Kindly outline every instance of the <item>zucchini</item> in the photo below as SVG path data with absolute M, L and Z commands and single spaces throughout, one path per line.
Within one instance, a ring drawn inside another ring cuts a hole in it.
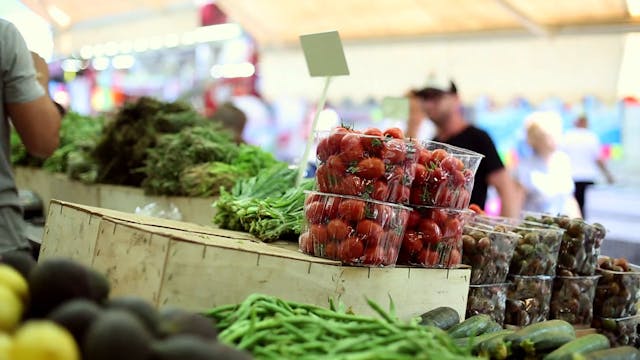
M 446 330 L 459 323 L 460 323 L 460 317 L 457 311 L 452 308 L 448 307 L 438 307 L 421 315 L 421 320 L 420 325 L 425 325 L 434 326 Z
M 483 334 L 493 321 L 489 315 L 483 314 L 479 314 L 468 318 L 464 321 L 460 323 L 455 325 L 448 330 L 449 335 L 454 338 L 458 338 L 469 337 L 473 335 L 479 335 Z
M 510 354 L 510 344 L 505 342 L 505 338 L 515 332 L 512 330 L 504 330 L 502 331 L 490 334 L 488 335 L 495 335 L 488 339 L 479 343 L 474 349 L 476 354 L 489 359 L 502 360 L 506 359 Z
M 503 326 L 498 323 L 494 321 L 492 321 L 486 328 L 484 331 L 484 333 L 493 333 L 498 332 L 504 330 Z
M 546 351 L 553 350 L 575 339 L 576 337 L 575 331 L 572 325 L 565 321 L 555 319 L 533 324 L 525 327 L 504 338 L 506 342 L 511 342 L 511 347 L 513 351 L 521 350 L 530 355 L 538 354 Z
M 502 330 L 497 332 L 487 333 L 481 335 L 462 338 L 458 338 L 454 339 L 455 346 L 462 348 L 466 347 L 470 345 L 474 351 L 478 348 L 480 344 L 495 337 L 499 336 L 503 336 L 509 334 L 513 332 L 512 330 Z
M 589 334 L 571 341 L 558 348 L 544 357 L 543 360 L 572 360 L 573 354 L 585 354 L 591 352 L 610 348 L 610 343 L 607 337 L 601 334 Z
M 596 351 L 588 353 L 585 355 L 578 355 L 583 357 L 583 359 L 588 360 L 640 360 L 640 350 L 637 349 L 631 346 L 622 346 L 620 347 Z M 576 357 L 575 359 L 580 359 L 580 357 Z

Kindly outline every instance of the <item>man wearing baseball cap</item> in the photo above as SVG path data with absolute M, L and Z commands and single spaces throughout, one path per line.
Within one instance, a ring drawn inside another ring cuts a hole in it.
M 433 140 L 468 149 L 484 155 L 476 174 L 474 186 L 470 202 L 484 208 L 486 200 L 488 186 L 495 186 L 501 200 L 501 212 L 503 216 L 515 217 L 519 216 L 521 200 L 515 182 L 504 166 L 498 154 L 494 143 L 486 132 L 472 125 L 464 118 L 461 101 L 458 95 L 457 88 L 453 82 L 439 86 L 434 84 L 412 93 L 421 100 L 423 111 L 436 127 L 436 135 Z

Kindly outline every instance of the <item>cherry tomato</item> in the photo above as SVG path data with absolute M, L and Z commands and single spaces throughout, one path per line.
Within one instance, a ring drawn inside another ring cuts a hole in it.
M 308 254 L 312 254 L 314 253 L 314 249 L 313 242 L 310 237 L 309 232 L 305 232 L 300 235 L 299 240 L 299 249 L 304 253 Z
M 327 228 L 323 225 L 311 225 L 309 229 L 309 233 L 311 238 L 314 244 L 326 244 L 328 241 Z
M 361 136 L 361 143 L 364 150 L 366 152 L 371 156 L 378 156 L 383 145 L 383 135 L 382 131 L 376 128 L 369 128 L 362 133 L 367 136 Z
M 428 266 L 434 266 L 439 264 L 440 262 L 440 257 L 437 251 L 433 250 L 431 250 L 424 248 L 419 254 L 417 258 L 418 262 L 423 265 Z
M 342 180 L 337 189 L 339 193 L 345 195 L 358 196 L 362 195 L 365 189 L 365 182 L 360 178 L 354 175 L 346 175 Z
M 398 252 L 397 247 L 391 247 L 387 249 L 386 254 L 384 254 L 381 264 L 385 266 L 392 265 L 394 265 L 397 261 L 398 256 Z
M 446 177 L 444 173 L 441 168 L 437 168 L 431 169 L 427 168 L 427 174 L 426 179 L 428 184 L 437 185 L 444 183 L 446 179 Z
M 342 139 L 345 135 L 349 133 L 349 131 L 342 127 L 338 127 L 332 131 L 328 139 L 328 147 L 330 154 L 338 154 L 341 150 L 341 143 Z
M 342 198 L 338 197 L 329 196 L 325 196 L 323 200 L 324 202 L 324 206 L 325 218 L 328 219 L 332 219 L 337 217 L 338 215 L 339 206 L 341 202 Z
M 325 257 L 331 259 L 338 260 L 338 245 L 334 242 L 329 242 L 323 247 L 324 251 L 323 252 Z
M 458 164 L 457 159 L 452 156 L 448 155 L 440 162 L 440 164 L 441 168 L 446 171 L 450 173 L 456 171 L 458 171 L 457 166 Z
M 373 244 L 378 244 L 384 232 L 383 228 L 377 222 L 370 220 L 366 219 L 359 222 L 355 230 L 365 243 L 369 244 L 370 241 Z
M 320 201 L 322 201 L 323 197 L 321 195 L 317 194 L 310 194 L 306 197 L 305 201 L 305 205 L 307 205 L 313 202 Z
M 395 127 L 397 128 L 390 128 L 384 131 L 383 135 L 386 137 L 391 137 L 397 139 L 402 139 L 404 138 L 404 134 L 402 129 Z
M 484 211 L 479 205 L 475 204 L 470 204 L 468 208 L 477 214 L 482 215 L 486 213 Z
M 402 249 L 409 254 L 416 254 L 422 250 L 423 246 L 423 241 L 422 237 L 417 232 L 413 231 L 406 231 L 403 240 L 402 245 Z
M 424 149 L 419 150 L 418 159 L 418 163 L 424 165 L 424 166 L 428 166 L 431 160 L 431 155 L 432 155 L 430 150 L 426 149 L 422 148 Z
M 322 192 L 331 193 L 337 192 L 336 191 L 340 178 L 343 175 L 336 172 L 330 168 L 326 164 L 319 166 L 316 172 L 316 180 L 318 185 L 318 189 Z
M 453 170 L 450 174 L 450 177 L 452 181 L 453 186 L 458 187 L 456 188 L 462 187 L 466 184 L 466 179 L 462 172 L 457 170 Z
M 457 237 L 461 235 L 462 234 L 463 226 L 460 220 L 453 216 L 448 218 L 446 222 L 443 231 L 443 235 L 446 237 Z
M 438 226 L 442 228 L 446 225 L 445 224 L 449 217 L 447 210 L 443 209 L 432 209 L 430 218 L 435 221 Z
M 454 194 L 449 188 L 446 183 L 441 183 L 435 195 L 435 205 L 443 207 L 454 207 Z
M 467 168 L 468 169 L 464 169 L 462 173 L 465 178 L 467 183 L 468 183 L 474 179 L 474 175 L 472 170 Z
M 345 162 L 345 164 L 349 165 L 353 162 L 358 162 L 364 158 L 364 150 L 360 142 L 361 136 L 356 134 L 351 133 L 343 136 L 340 145 L 340 155 L 341 159 Z
M 446 266 L 448 267 L 452 267 L 461 264 L 461 255 L 459 251 L 460 250 L 453 248 L 455 249 L 451 249 Z
M 455 169 L 459 171 L 463 171 L 465 167 L 464 163 L 461 159 L 457 158 L 455 158 L 456 162 L 456 165 Z
M 393 208 L 387 205 L 371 203 L 367 205 L 366 218 L 375 220 L 384 227 L 388 226 L 389 223 L 393 216 Z
M 381 156 L 386 164 L 399 164 L 405 160 L 406 151 L 406 147 L 404 141 L 400 139 L 393 138 L 385 141 L 383 147 L 381 151 Z
M 449 155 L 446 150 L 442 149 L 436 149 L 432 151 L 431 155 L 430 162 L 439 165 L 446 157 L 450 156 Z
M 418 229 L 422 234 L 422 237 L 424 245 L 427 246 L 431 244 L 436 244 L 440 241 L 442 237 L 442 233 L 440 228 L 436 222 L 430 219 L 423 219 L 420 223 Z
M 410 263 L 412 263 L 415 261 L 411 261 L 412 257 L 411 254 L 406 251 L 404 247 L 400 249 L 397 260 L 397 264 L 402 265 L 406 265 Z
M 360 200 L 350 199 L 345 199 L 340 202 L 338 209 L 338 215 L 342 218 L 348 221 L 358 221 L 362 220 L 365 216 L 365 202 Z
M 410 211 L 409 214 L 407 225 L 407 229 L 415 229 L 418 225 L 421 219 L 420 213 L 419 212 L 414 210 L 415 211 Z
M 427 180 L 427 170 L 425 166 L 420 164 L 416 164 L 413 183 L 414 186 L 422 186 L 426 184 Z
M 327 225 L 327 235 L 330 241 L 339 241 L 345 239 L 349 235 L 351 231 L 348 225 L 343 220 L 339 219 L 331 219 Z
M 323 222 L 325 217 L 325 208 L 323 203 L 319 201 L 314 201 L 305 206 L 305 216 L 308 222 L 312 224 L 319 224 Z
M 415 187 L 411 189 L 410 199 L 410 203 L 414 205 L 426 205 L 430 204 L 429 198 L 430 200 L 429 194 L 426 188 L 424 187 Z
M 362 242 L 359 238 L 355 237 L 349 237 L 341 241 L 338 245 L 337 254 L 340 260 L 344 262 L 357 262 L 364 254 L 364 246 Z
M 380 201 L 387 201 L 387 200 L 389 196 L 389 190 L 387 184 L 384 180 L 376 180 L 373 184 L 373 189 L 370 195 L 372 199 Z
M 379 265 L 383 263 L 384 261 L 384 249 L 377 247 L 368 247 L 365 251 L 362 263 L 364 264 L 371 265 Z
M 470 201 L 470 194 L 466 189 L 462 188 L 463 189 L 460 189 L 458 193 L 458 197 L 455 206 L 455 208 L 460 209 L 467 207 Z
M 327 160 L 325 166 L 329 167 L 334 173 L 341 174 L 345 173 L 347 169 L 346 165 L 338 155 L 331 155 Z
M 370 158 L 364 159 L 358 163 L 355 173 L 365 179 L 377 179 L 383 176 L 385 172 L 385 164 L 381 159 L 374 157 Z
M 318 144 L 316 151 L 317 157 L 321 162 L 325 162 L 331 154 L 331 150 L 329 146 L 329 142 L 328 138 L 322 138 Z

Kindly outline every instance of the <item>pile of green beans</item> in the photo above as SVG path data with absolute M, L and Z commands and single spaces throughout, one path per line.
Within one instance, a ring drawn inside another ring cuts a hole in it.
M 219 333 L 219 340 L 240 349 L 250 351 L 256 359 L 339 359 L 349 360 L 384 359 L 410 360 L 423 359 L 477 359 L 472 357 L 469 348 L 457 346 L 445 332 L 438 328 L 418 325 L 416 321 L 405 323 L 396 319 L 392 301 L 389 314 L 374 302 L 369 300 L 369 304 L 380 317 L 368 317 L 355 315 L 336 308 L 331 300 L 329 309 L 307 304 L 287 301 L 274 297 L 258 294 L 252 294 L 241 304 L 220 306 L 209 311 L 206 315 L 216 320 Z

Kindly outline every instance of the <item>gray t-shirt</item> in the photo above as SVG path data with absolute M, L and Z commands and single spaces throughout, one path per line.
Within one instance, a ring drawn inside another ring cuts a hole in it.
M 12 172 L 10 158 L 10 126 L 5 109 L 6 104 L 30 102 L 44 95 L 45 92 L 36 79 L 36 75 L 33 60 L 24 40 L 14 25 L 0 18 L 0 98 L 2 102 L 0 109 L 0 253 L 20 249 L 28 249 L 29 245 L 22 232 L 22 219 L 18 195 Z

